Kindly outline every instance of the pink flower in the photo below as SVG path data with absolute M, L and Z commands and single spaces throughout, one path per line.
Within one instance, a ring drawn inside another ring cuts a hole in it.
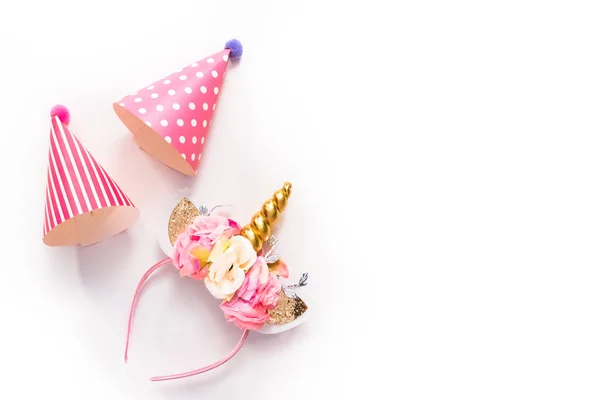
M 241 227 L 234 221 L 223 216 L 217 215 L 205 216 L 207 215 L 201 215 L 196 217 L 193 223 L 187 229 L 192 240 L 196 241 L 201 246 L 208 249 L 212 249 L 216 241 L 223 235 L 229 238 L 238 233 Z
M 196 217 L 192 224 L 188 226 L 184 232 L 179 235 L 174 245 L 173 257 L 173 263 L 180 271 L 180 276 L 189 276 L 195 279 L 202 280 L 206 277 L 207 273 L 206 264 L 211 251 L 215 243 L 221 236 L 230 237 L 239 232 L 240 227 L 236 222 L 220 215 L 213 215 L 211 216 L 201 215 Z
M 226 320 L 233 322 L 241 329 L 256 330 L 260 330 L 269 318 L 269 315 L 264 307 L 260 306 L 254 306 L 239 298 L 234 296 L 231 300 L 222 304 L 221 307 L 225 315 Z
M 264 257 L 258 257 L 257 261 L 253 265 L 246 274 L 244 281 L 232 299 L 221 304 L 221 308 L 223 311 L 227 320 L 233 322 L 242 329 L 259 330 L 269 318 L 268 311 L 276 307 L 279 301 L 279 294 L 281 290 L 281 283 L 273 273 L 270 273 Z
M 281 283 L 279 279 L 277 279 L 275 275 L 269 272 L 269 278 L 264 286 L 263 286 L 257 301 L 259 302 L 267 308 L 268 311 L 276 307 L 279 301 L 279 294 L 281 290 Z

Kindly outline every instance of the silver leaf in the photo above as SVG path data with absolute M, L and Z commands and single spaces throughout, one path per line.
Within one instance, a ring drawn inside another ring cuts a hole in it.
M 282 289 L 285 294 L 290 298 L 297 298 L 297 296 L 296 294 L 290 287 L 286 286 L 282 286 Z
M 203 204 L 199 207 L 199 211 L 201 215 L 209 215 L 209 211 L 207 206 Z
M 280 259 L 281 255 L 279 254 L 275 254 L 271 255 L 267 255 L 265 258 L 266 262 L 269 264 L 270 264 L 274 263 Z
M 268 243 L 270 247 L 274 247 L 279 242 L 274 235 L 271 235 L 269 238 L 267 243 Z
M 307 285 L 308 275 L 308 273 L 303 273 L 300 278 L 298 284 L 298 286 L 303 286 Z
M 219 205 L 215 205 L 207 214 L 208 215 L 210 215 L 215 209 L 224 207 L 228 207 L 233 206 L 230 204 L 221 205 L 223 204 L 217 204 Z

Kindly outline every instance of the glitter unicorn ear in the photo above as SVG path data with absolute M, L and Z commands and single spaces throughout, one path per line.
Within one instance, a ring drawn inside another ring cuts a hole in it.
M 277 241 L 271 232 L 286 207 L 291 193 L 291 184 L 287 182 L 264 203 L 260 211 L 253 215 L 249 224 L 242 227 L 231 219 L 210 210 L 204 205 L 198 207 L 187 197 L 182 197 L 170 214 L 167 231 L 172 255 L 158 262 L 143 275 L 136 289 L 129 316 L 125 353 L 125 361 L 127 361 L 130 336 L 135 308 L 144 283 L 151 274 L 163 265 L 172 264 L 179 270 L 179 275 L 201 281 L 213 296 L 221 301 L 220 305 L 226 320 L 232 322 L 242 330 L 242 335 L 237 345 L 228 356 L 208 366 L 180 374 L 152 377 L 152 381 L 179 379 L 204 373 L 220 366 L 236 355 L 243 345 L 250 331 L 265 333 L 277 333 L 294 327 L 306 321 L 308 307 L 295 291 L 307 284 L 308 274 L 302 274 L 298 282 L 293 284 L 285 284 L 281 281 L 289 276 L 287 265 L 274 251 Z M 268 250 L 263 249 L 268 244 Z

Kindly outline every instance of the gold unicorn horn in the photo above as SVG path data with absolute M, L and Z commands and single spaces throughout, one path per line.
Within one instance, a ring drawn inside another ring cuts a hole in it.
M 250 224 L 244 226 L 241 230 L 240 235 L 248 239 L 253 246 L 254 250 L 258 253 L 262 250 L 263 245 L 270 237 L 272 228 L 278 220 L 280 215 L 286 207 L 288 199 L 291 194 L 292 183 L 286 182 L 281 189 L 277 190 L 270 199 L 263 204 L 261 211 L 253 215 Z

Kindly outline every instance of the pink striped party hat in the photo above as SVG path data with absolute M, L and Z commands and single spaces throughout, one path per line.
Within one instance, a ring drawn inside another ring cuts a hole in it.
M 128 197 L 82 144 L 70 131 L 67 126 L 69 122 L 69 112 L 64 106 L 56 105 L 51 112 L 50 146 L 43 228 L 43 242 L 49 246 L 60 246 L 80 244 L 84 246 L 91 245 L 131 227 L 139 216 L 139 211 Z
M 234 38 L 226 43 L 224 50 L 218 52 L 161 79 L 113 104 L 116 114 L 134 136 L 136 143 L 153 157 L 170 167 L 186 175 L 195 176 L 198 170 L 204 147 L 223 82 L 229 60 L 241 57 L 243 50 L 241 43 Z

